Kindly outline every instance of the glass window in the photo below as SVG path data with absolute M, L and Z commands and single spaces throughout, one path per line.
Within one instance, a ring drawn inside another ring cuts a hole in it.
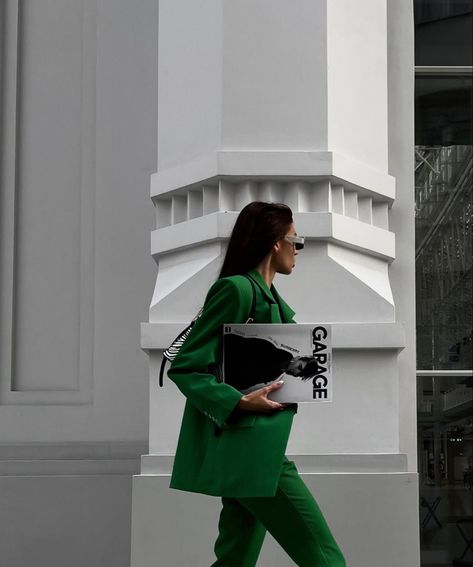
M 414 0 L 414 8 L 416 24 L 447 18 L 472 12 L 473 9 L 471 0 Z
M 472 169 L 473 157 L 472 134 L 472 76 L 418 74 L 416 79 L 415 108 L 416 163 L 415 168 L 417 355 L 418 379 L 418 451 L 420 494 L 421 566 L 473 565 L 473 552 L 468 544 L 473 530 L 473 383 L 472 373 L 473 283 L 473 205 Z
M 441 76 L 421 75 L 416 77 L 415 112 L 415 139 L 417 145 L 438 146 L 464 145 L 472 143 L 471 117 L 472 87 L 472 75 L 458 76 Z
M 473 2 L 469 0 L 415 0 L 414 4 L 415 26 L 415 61 L 417 66 L 471 66 L 473 58 L 472 24 L 473 20 Z
M 436 374 L 420 376 L 418 380 L 419 389 L 418 398 L 418 427 L 420 507 L 420 525 L 421 563 L 422 567 L 464 566 L 473 565 L 473 554 L 468 545 L 473 526 L 472 506 L 473 502 L 473 421 L 472 415 L 473 399 L 473 380 L 471 376 L 449 374 L 442 375 Z
M 416 173 L 415 177 L 416 225 L 416 284 L 417 306 L 417 367 L 422 370 L 433 369 L 473 369 L 472 356 L 473 287 L 472 282 L 472 245 L 473 235 L 471 107 L 472 77 L 430 77 L 418 76 L 416 82 Z

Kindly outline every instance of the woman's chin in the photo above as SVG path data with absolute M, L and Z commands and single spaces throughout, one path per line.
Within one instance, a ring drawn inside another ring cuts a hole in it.
M 295 267 L 295 264 L 293 264 L 292 267 L 289 266 L 281 268 L 277 270 L 277 273 L 284 275 L 290 275 Z

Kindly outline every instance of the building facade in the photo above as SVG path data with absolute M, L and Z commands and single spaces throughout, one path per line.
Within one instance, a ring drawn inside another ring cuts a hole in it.
M 3 0 L 0 13 L 0 564 L 10 567 L 186 566 L 210 564 L 217 530 L 219 499 L 168 490 L 170 473 L 184 399 L 170 381 L 157 385 L 162 350 L 197 312 L 219 268 L 234 219 L 245 204 L 254 199 L 285 202 L 293 208 L 298 232 L 307 238 L 294 274 L 274 282 L 301 322 L 321 321 L 333 324 L 334 401 L 322 407 L 300 406 L 287 451 L 321 506 L 351 566 L 421 567 L 471 565 L 472 409 L 472 8 L 470 0 L 235 0 L 229 1 L 127 0 Z M 268 536 L 259 564 L 283 567 L 289 559 Z
M 284 1 L 203 3 L 160 1 L 158 43 L 158 169 L 151 182 L 151 195 L 156 211 L 156 229 L 151 236 L 152 254 L 159 266 L 148 322 L 142 326 L 142 345 L 150 354 L 150 453 L 142 457 L 142 471 L 133 480 L 132 567 L 152 566 L 158 557 L 166 566 L 188 565 L 198 556 L 200 564 L 211 564 L 219 510 L 219 499 L 170 491 L 168 486 L 183 404 L 182 396 L 169 380 L 161 390 L 155 387 L 163 350 L 199 309 L 208 288 L 216 278 L 234 220 L 243 206 L 254 200 L 284 202 L 293 208 L 296 227 L 307 243 L 292 277 L 277 279 L 276 286 L 296 312 L 297 322 L 321 322 L 333 324 L 334 400 L 329 405 L 300 405 L 287 450 L 320 504 L 350 565 L 418 566 L 419 562 L 417 485 L 416 463 L 414 229 L 412 156 L 414 152 L 413 123 L 414 60 L 413 8 L 410 2 L 303 1 L 296 4 Z M 285 555 L 268 536 L 261 556 L 261 565 L 287 565 Z
M 149 206 L 149 175 L 156 170 L 156 1 L 36 0 L 1 0 L 0 5 L 0 529 L 0 564 L 5 567 L 39 566 L 44 567 L 128 567 L 130 563 L 132 474 L 139 472 L 140 455 L 148 451 L 148 359 L 139 346 L 139 325 L 146 318 L 154 277 L 154 265 L 147 252 L 154 214 Z

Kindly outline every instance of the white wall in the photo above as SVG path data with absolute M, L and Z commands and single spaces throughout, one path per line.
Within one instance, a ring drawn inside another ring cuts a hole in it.
M 415 474 L 387 474 L 373 471 L 367 474 L 349 472 L 350 482 L 346 482 L 346 475 L 315 473 L 302 475 L 304 481 L 314 495 L 350 567 L 414 567 L 419 564 L 417 533 L 411 527 L 417 523 L 417 508 L 411 505 L 412 500 L 417 501 L 417 483 Z M 131 562 L 132 566 L 155 567 L 159 557 L 159 564 L 168 567 L 181 567 L 189 565 L 209 565 L 214 560 L 213 547 L 217 532 L 220 503 L 218 499 L 168 489 L 169 477 L 165 475 L 159 477 L 142 475 L 134 478 L 134 493 L 132 519 L 133 539 Z M 294 564 L 271 536 L 267 533 L 257 567 L 286 567 Z M 155 514 L 158 509 L 164 509 L 166 514 Z
M 132 542 L 132 567 L 145 567 L 155 558 L 155 545 L 163 549 L 167 563 L 176 565 L 194 551 L 206 562 L 209 554 L 189 523 L 178 539 L 157 528 L 173 517 L 167 506 L 183 509 L 185 500 L 169 494 L 168 483 L 184 399 L 168 380 L 161 391 L 155 386 L 163 350 L 198 310 L 222 260 L 226 243 L 238 212 L 251 200 L 285 201 L 292 209 L 298 233 L 306 235 L 306 246 L 291 277 L 278 277 L 274 284 L 296 311 L 296 321 L 333 323 L 334 402 L 323 407 L 300 405 L 287 451 L 293 459 L 310 458 L 305 478 L 311 482 L 321 462 L 330 484 L 336 480 L 347 494 L 358 490 L 358 463 L 363 463 L 360 482 L 368 487 L 378 471 L 381 490 L 394 500 L 374 510 L 369 489 L 364 492 L 365 507 L 349 499 L 337 502 L 329 497 L 336 538 L 344 539 L 343 520 L 353 516 L 365 528 L 347 547 L 349 565 L 415 565 L 419 563 L 415 459 L 415 412 L 414 291 L 412 99 L 408 97 L 412 82 L 413 29 L 411 0 L 392 2 L 376 0 L 339 1 L 238 0 L 195 2 L 188 0 L 160 0 L 158 111 L 158 168 L 151 181 L 151 194 L 156 210 L 156 228 L 151 235 L 151 252 L 159 266 L 148 322 L 142 325 L 142 344 L 150 353 L 150 454 L 142 457 L 142 474 L 134 479 Z M 403 531 L 385 519 L 387 514 L 404 515 Z M 207 504 L 194 498 L 194 514 L 205 516 Z M 390 458 L 396 460 L 392 469 L 380 471 L 375 464 Z M 388 549 L 402 549 L 406 555 L 383 552 Z M 373 544 L 373 525 L 381 528 Z M 280 550 L 272 558 L 284 562 Z
M 156 269 L 149 255 L 149 233 L 155 220 L 149 200 L 149 176 L 156 168 L 157 0 L 141 0 L 132 4 L 123 0 L 36 0 L 32 2 L 5 0 L 0 11 L 1 94 L 0 283 L 2 291 L 0 309 L 0 501 L 0 564 L 21 567 L 34 556 L 36 565 L 67 567 L 88 549 L 87 565 L 128 565 L 131 475 L 138 470 L 139 455 L 147 450 L 148 423 L 148 360 L 140 348 L 139 324 L 147 315 Z M 121 542 L 112 550 L 113 533 L 120 534 Z M 60 544 L 55 548 L 54 528 L 60 536 Z
M 409 470 L 417 472 L 417 416 L 416 393 L 416 338 L 415 255 L 414 166 L 414 33 L 413 4 L 408 0 L 401 2 L 389 0 L 387 5 L 388 9 L 388 88 L 389 172 L 397 178 L 397 198 L 390 212 L 390 225 L 396 234 L 397 257 L 390 267 L 390 275 L 396 307 L 396 319 L 402 322 L 406 331 L 406 347 L 399 357 L 399 426 L 400 450 L 408 455 Z
M 299 0 L 296 5 L 283 0 L 265 0 L 256 2 L 245 0 L 236 2 L 227 1 L 223 3 L 223 103 L 222 110 L 223 122 L 221 146 L 226 149 L 305 149 L 326 149 L 327 99 L 327 81 L 325 73 L 320 73 L 320 66 L 325 67 L 327 48 L 326 15 L 325 3 L 308 0 Z
M 387 133 L 388 129 L 387 114 L 387 24 L 386 3 L 378 0 L 365 0 L 362 4 L 348 0 L 338 0 L 327 3 L 328 21 L 328 98 L 329 148 L 375 169 L 387 172 Z
M 139 349 L 139 324 L 147 312 L 155 268 L 147 253 L 153 214 L 149 204 L 149 176 L 156 166 L 155 70 L 156 60 L 156 2 L 149 0 L 132 9 L 127 3 L 83 1 L 58 4 L 46 1 L 18 4 L 12 0 L 7 3 L 6 67 L 4 71 L 2 214 L 2 356 L 0 428 L 3 442 L 119 440 L 142 440 L 146 438 L 146 358 Z

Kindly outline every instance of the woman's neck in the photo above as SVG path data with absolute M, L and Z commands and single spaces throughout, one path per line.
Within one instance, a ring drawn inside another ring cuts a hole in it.
M 268 287 L 270 289 L 276 272 L 274 268 L 272 267 L 270 258 L 265 258 L 256 268 L 259 273 L 260 273 Z

